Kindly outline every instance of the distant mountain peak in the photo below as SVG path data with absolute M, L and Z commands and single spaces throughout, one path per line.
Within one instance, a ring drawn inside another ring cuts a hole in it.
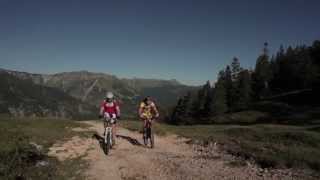
M 38 74 L 34 74 L 22 72 L 6 70 L 2 70 L 22 80 L 33 80 L 28 82 L 36 84 L 34 87 L 44 87 L 45 89 L 50 88 L 56 89 L 62 93 L 67 95 L 56 97 L 53 93 L 54 97 L 48 97 L 47 99 L 52 98 L 54 99 L 59 98 L 62 103 L 64 97 L 69 98 L 68 105 L 72 102 L 71 98 L 77 99 L 77 103 L 83 103 L 97 108 L 107 91 L 112 91 L 121 102 L 123 102 L 123 108 L 125 113 L 130 114 L 135 114 L 136 106 L 141 98 L 147 95 L 154 97 L 161 106 L 168 107 L 176 103 L 176 98 L 182 94 L 184 94 L 188 91 L 192 90 L 196 87 L 186 86 L 180 83 L 175 79 L 168 80 L 156 79 L 145 79 L 141 78 L 127 79 L 122 79 L 115 76 L 103 73 L 98 73 L 86 71 L 85 70 L 59 73 L 46 75 Z M 25 85 L 22 91 L 29 86 Z M 35 96 L 34 94 L 30 94 L 30 96 Z M 96 113 L 97 109 L 93 112 Z M 46 101 L 42 103 L 48 102 Z

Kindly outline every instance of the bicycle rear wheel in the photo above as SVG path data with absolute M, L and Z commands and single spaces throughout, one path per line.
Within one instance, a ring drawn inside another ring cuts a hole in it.
M 155 143 L 154 140 L 154 134 L 152 128 L 150 128 L 150 137 L 149 135 L 150 139 L 151 148 L 154 148 Z

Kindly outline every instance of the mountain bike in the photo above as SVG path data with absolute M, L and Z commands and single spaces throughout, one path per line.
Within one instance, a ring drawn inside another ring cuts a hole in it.
M 111 137 L 113 137 L 112 130 L 112 125 L 115 124 L 116 120 L 115 118 L 106 118 L 108 117 L 104 118 L 104 125 L 105 129 L 104 138 L 103 149 L 106 155 L 108 155 L 108 154 L 114 143 L 114 139 Z
M 143 137 L 144 145 L 147 146 L 148 146 L 148 142 L 150 142 L 151 149 L 152 148 L 154 148 L 154 143 L 155 145 L 154 139 L 154 135 L 152 125 L 152 121 L 154 120 L 150 119 L 145 120 L 147 121 L 145 126 L 143 130 Z

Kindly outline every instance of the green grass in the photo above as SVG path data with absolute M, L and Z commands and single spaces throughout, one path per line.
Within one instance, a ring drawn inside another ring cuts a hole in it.
M 260 119 L 268 117 L 269 115 L 270 114 L 258 111 L 241 111 L 243 112 L 238 112 L 230 114 L 220 115 L 221 116 L 212 117 L 210 120 L 216 124 L 239 124 L 246 125 L 253 124 L 259 122 Z
M 63 162 L 60 162 L 54 158 L 46 155 L 50 146 L 51 146 L 58 141 L 65 140 L 79 134 L 79 133 L 71 131 L 71 128 L 85 126 L 74 121 L 53 119 L 21 119 L 5 117 L 0 117 L 0 179 L 15 179 L 19 177 L 29 179 L 68 179 L 72 178 L 81 179 L 83 175 L 77 170 L 84 167 L 87 164 L 81 158 L 75 159 L 70 159 Z M 48 166 L 37 166 L 37 162 L 42 161 L 48 162 Z M 40 151 L 34 146 L 29 143 L 31 142 L 35 143 L 43 147 Z
M 310 169 L 316 171 L 320 171 L 320 134 L 319 132 L 320 126 L 297 126 L 279 125 L 265 124 L 241 126 L 239 125 L 206 125 L 184 126 L 175 126 L 163 124 L 155 124 L 155 132 L 161 135 L 172 133 L 192 139 L 193 141 L 205 145 L 211 142 L 217 142 L 222 145 L 223 150 L 240 158 L 240 159 L 253 160 L 259 165 L 264 168 L 289 168 Z M 124 121 L 121 125 L 131 130 L 141 130 L 141 122 L 135 121 Z
M 320 154 L 319 150 L 320 144 L 320 135 L 301 128 L 291 127 L 285 127 L 277 125 L 272 126 L 268 125 L 260 125 L 258 126 L 253 126 L 245 128 L 235 128 L 226 130 L 219 132 L 220 137 L 212 137 L 212 140 L 223 142 L 225 144 L 225 148 L 229 153 L 248 159 L 252 158 L 261 166 L 266 168 L 271 167 L 304 168 L 309 168 L 318 171 L 320 166 L 320 160 L 319 162 Z

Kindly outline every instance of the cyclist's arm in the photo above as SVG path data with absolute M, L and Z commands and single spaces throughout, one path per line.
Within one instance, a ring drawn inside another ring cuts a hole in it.
M 104 102 L 102 102 L 100 108 L 100 115 L 103 116 L 104 114 Z
M 116 113 L 117 117 L 120 117 L 121 113 L 120 111 L 120 107 L 119 104 L 116 103 L 116 111 L 117 115 Z
M 155 117 L 158 118 L 159 116 L 159 112 L 155 104 L 152 105 L 154 106 L 152 106 L 155 113 Z
M 143 106 L 141 104 L 139 107 L 138 114 L 140 118 L 142 118 L 143 110 Z

